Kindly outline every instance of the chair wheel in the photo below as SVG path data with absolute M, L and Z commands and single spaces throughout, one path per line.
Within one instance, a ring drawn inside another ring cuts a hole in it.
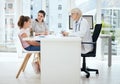
M 99 74 L 98 70 L 97 69 L 96 74 Z
M 90 76 L 89 72 L 86 76 L 86 78 L 89 78 Z

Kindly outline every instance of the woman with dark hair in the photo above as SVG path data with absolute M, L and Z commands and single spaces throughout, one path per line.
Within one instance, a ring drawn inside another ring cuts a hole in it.
M 31 21 L 30 17 L 26 16 L 22 16 L 24 15 L 20 16 L 19 20 L 18 21 L 18 25 L 20 29 L 20 31 L 18 35 L 22 44 L 23 48 L 30 51 L 40 51 L 40 43 L 35 41 L 27 41 L 23 40 L 23 38 L 31 36 L 30 35 L 30 29 Z
M 41 11 L 38 11 L 38 16 L 32 23 L 32 29 L 34 33 L 35 31 L 35 35 L 48 35 L 48 29 L 46 23 L 45 24 L 44 19 L 46 14 L 43 10 L 39 10 Z

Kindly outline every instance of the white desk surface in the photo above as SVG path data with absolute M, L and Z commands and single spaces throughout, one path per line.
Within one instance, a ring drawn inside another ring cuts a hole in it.
M 50 35 L 46 36 L 42 36 L 28 37 L 23 39 L 26 40 L 36 40 L 40 41 L 42 38 L 42 40 L 46 40 L 49 41 L 47 40 L 54 41 L 64 41 L 62 40 L 67 41 L 71 41 L 69 40 L 76 41 L 81 41 L 81 38 L 79 37 L 67 37 L 59 36 Z
M 100 34 L 100 37 L 111 37 L 111 35 L 105 34 Z

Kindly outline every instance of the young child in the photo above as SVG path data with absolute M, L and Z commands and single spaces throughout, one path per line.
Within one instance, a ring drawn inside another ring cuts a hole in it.
M 20 16 L 18 23 L 18 25 L 20 29 L 20 31 L 18 35 L 21 41 L 23 48 L 29 51 L 40 51 L 40 43 L 36 41 L 26 41 L 22 39 L 29 36 L 30 36 L 30 29 L 31 21 L 30 17 L 26 16 L 22 16 L 24 15 Z

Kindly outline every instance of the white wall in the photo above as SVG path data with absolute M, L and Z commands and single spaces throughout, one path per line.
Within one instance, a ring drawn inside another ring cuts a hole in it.
M 68 29 L 69 25 L 69 19 L 68 4 L 68 0 L 49 0 L 49 4 L 47 5 L 49 5 L 48 10 L 50 11 L 47 12 L 49 16 L 49 20 L 48 18 L 49 22 L 48 21 L 49 24 L 49 29 L 52 31 L 60 32 L 61 30 Z M 62 5 L 62 10 L 58 10 L 58 5 Z M 62 27 L 60 28 L 58 27 L 58 23 L 61 23 L 62 25 Z
M 101 0 L 97 0 L 97 5 L 96 9 L 98 10 L 96 10 L 97 16 L 96 23 L 99 24 L 101 23 Z

